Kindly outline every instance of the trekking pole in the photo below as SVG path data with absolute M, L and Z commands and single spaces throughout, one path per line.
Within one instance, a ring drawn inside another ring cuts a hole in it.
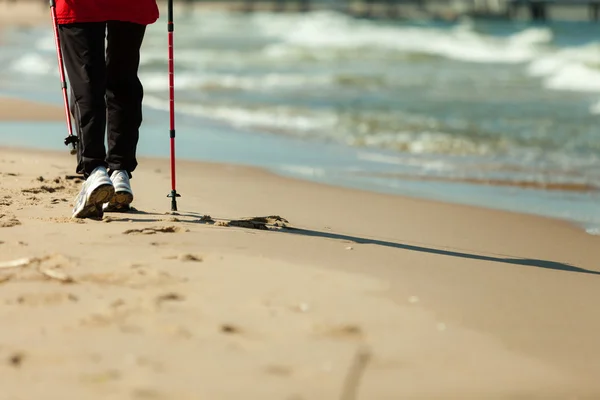
M 181 197 L 176 190 L 175 157 L 175 116 L 174 83 L 174 41 L 173 37 L 174 33 L 173 12 L 173 0 L 168 0 L 168 28 L 169 80 L 170 113 L 170 155 L 171 177 L 171 192 L 167 197 L 171 197 L 171 211 L 177 211 L 177 197 Z
M 52 17 L 58 64 L 65 109 L 65 113 L 68 131 L 68 135 L 63 142 L 67 146 L 72 145 L 71 153 L 72 155 L 77 153 L 76 145 L 78 142 L 78 137 L 73 135 L 71 116 L 69 109 L 69 104 L 67 90 L 67 85 L 65 77 L 62 54 L 59 35 L 55 0 L 50 0 L 51 17 Z

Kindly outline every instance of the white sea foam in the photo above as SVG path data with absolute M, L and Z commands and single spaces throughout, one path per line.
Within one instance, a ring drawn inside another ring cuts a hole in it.
M 374 153 L 363 151 L 357 152 L 357 157 L 359 160 L 382 164 L 395 165 L 405 167 L 415 167 L 425 171 L 433 171 L 437 172 L 448 171 L 455 169 L 453 165 L 444 161 L 421 158 L 406 157 L 406 155 L 400 156 L 391 156 L 378 153 Z
M 581 64 L 567 64 L 550 75 L 545 81 L 545 88 L 552 89 L 585 92 L 600 92 L 600 70 L 596 69 L 592 69 Z
M 321 177 L 326 176 L 326 170 L 322 168 L 319 168 L 302 165 L 293 165 L 285 164 L 283 165 L 279 165 L 278 168 L 279 170 L 293 174 L 305 177 Z
M 586 229 L 586 233 L 596 236 L 600 236 L 600 226 L 595 226 L 597 227 L 587 227 Z
M 225 121 L 234 126 L 242 128 L 258 128 L 273 131 L 283 131 L 301 136 L 315 131 L 332 130 L 337 122 L 336 116 L 325 112 L 312 111 L 304 115 L 299 114 L 284 106 L 267 109 L 255 110 L 236 107 L 209 107 L 196 104 L 177 103 L 177 110 L 182 113 Z M 167 110 L 169 105 L 168 101 L 152 96 L 146 96 L 144 101 L 147 106 L 162 110 Z
M 45 36 L 43 37 L 38 39 L 35 43 L 34 47 L 38 50 L 52 52 L 56 50 L 56 45 L 53 36 Z
M 556 90 L 586 92 L 600 92 L 600 45 L 595 43 L 588 45 L 568 48 L 549 53 L 531 62 L 528 66 L 527 72 L 532 76 L 542 78 L 544 86 L 546 89 Z
M 353 49 L 376 48 L 401 52 L 409 52 L 431 54 L 464 61 L 486 63 L 517 63 L 531 60 L 538 54 L 540 45 L 549 43 L 553 36 L 548 28 L 529 28 L 507 38 L 498 38 L 482 35 L 472 30 L 471 25 L 461 25 L 451 30 L 421 27 L 406 27 L 375 25 L 369 22 L 360 22 L 338 14 L 322 12 L 295 21 L 294 29 L 290 29 L 288 24 L 269 24 L 265 21 L 261 28 L 272 37 L 277 37 L 280 42 L 266 48 L 265 54 L 272 57 L 280 57 L 299 48 L 313 49 L 322 52 L 338 49 Z
M 263 53 L 269 58 L 282 59 L 308 51 L 317 59 L 333 59 L 339 56 L 335 51 L 375 49 L 398 52 L 429 54 L 462 61 L 480 63 L 527 63 L 527 72 L 532 76 L 542 78 L 545 89 L 587 92 L 600 92 L 600 44 L 596 43 L 580 46 L 557 49 L 550 46 L 554 35 L 549 28 L 528 28 L 504 38 L 490 36 L 476 32 L 469 22 L 463 23 L 450 30 L 427 27 L 417 27 L 377 25 L 367 21 L 359 21 L 333 12 L 316 12 L 308 16 L 292 17 L 282 20 L 270 15 L 257 16 L 256 22 L 263 34 L 277 39 L 277 43 L 267 46 Z M 288 29 L 293 23 L 294 29 Z
M 442 154 L 465 155 L 481 155 L 492 154 L 497 150 L 493 144 L 482 143 L 467 137 L 452 135 L 441 132 L 415 131 L 402 131 L 363 136 L 347 128 L 339 115 L 331 111 L 307 110 L 298 110 L 283 106 L 254 109 L 237 107 L 211 106 L 179 102 L 176 110 L 185 114 L 199 116 L 224 121 L 233 126 L 241 128 L 250 128 L 282 133 L 301 137 L 314 136 L 345 143 L 352 146 L 394 149 L 413 154 Z M 151 95 L 146 97 L 145 104 L 156 109 L 168 110 L 168 101 Z M 431 167 L 440 168 L 439 164 Z
M 330 75 L 311 75 L 272 73 L 262 75 L 250 76 L 227 74 L 206 73 L 202 74 L 195 72 L 183 72 L 175 75 L 175 87 L 178 89 L 200 89 L 211 88 L 234 89 L 260 91 L 266 90 L 292 88 L 326 85 L 330 84 L 334 81 Z M 140 74 L 140 79 L 144 85 L 146 91 L 150 92 L 155 91 L 159 92 L 165 90 L 168 84 L 167 78 L 164 73 L 155 72 L 153 73 L 144 73 Z
M 591 105 L 589 109 L 590 113 L 595 115 L 599 115 L 600 113 L 600 99 L 599 101 Z
M 166 92 L 169 86 L 168 75 L 165 73 L 140 73 L 139 78 L 143 85 L 146 92 Z M 206 81 L 200 74 L 191 74 L 181 73 L 175 75 L 174 83 L 175 89 L 194 89 L 202 85 Z
M 360 137 L 350 136 L 346 141 L 351 145 L 363 145 L 369 147 L 377 147 L 394 149 L 413 154 L 437 154 L 472 155 L 484 155 L 494 153 L 497 149 L 491 145 L 479 142 L 466 137 L 449 134 L 443 132 L 421 131 L 399 131 L 397 132 L 379 133 L 375 135 Z
M 23 75 L 51 75 L 58 74 L 56 60 L 54 60 L 54 64 L 52 64 L 49 58 L 37 53 L 26 53 L 12 62 L 10 66 L 12 71 Z

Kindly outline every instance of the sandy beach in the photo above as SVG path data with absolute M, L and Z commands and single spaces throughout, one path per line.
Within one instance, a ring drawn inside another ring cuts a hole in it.
M 467 399 L 500 398 L 591 399 L 600 397 L 598 292 L 600 240 L 567 223 L 543 218 L 337 188 L 276 176 L 261 170 L 239 166 L 181 161 L 178 165 L 179 214 L 169 214 L 169 160 L 143 159 L 134 175 L 135 213 L 105 215 L 104 220 L 70 220 L 70 208 L 80 184 L 73 176 L 74 159 L 68 153 L 4 148 L 0 149 L 0 321 L 0 381 L 4 398 L 169 399 L 356 399 Z M 30 115 L 46 115 L 47 107 L 29 104 Z M 14 102 L 4 100 L 0 105 L 6 116 Z

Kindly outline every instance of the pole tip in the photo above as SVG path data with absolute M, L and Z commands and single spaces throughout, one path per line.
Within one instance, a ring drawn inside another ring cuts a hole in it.
M 179 197 L 181 197 L 182 196 L 175 191 L 177 190 L 172 190 L 167 196 L 167 197 L 171 198 L 171 211 L 177 211 L 177 200 L 175 200 Z

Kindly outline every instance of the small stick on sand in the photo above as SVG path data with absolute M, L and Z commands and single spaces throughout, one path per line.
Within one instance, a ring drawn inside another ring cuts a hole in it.
M 360 386 L 360 382 L 371 356 L 371 352 L 365 347 L 358 348 L 358 350 L 347 374 L 344 383 L 342 393 L 339 400 L 356 400 L 359 386 Z
M 16 260 L 4 262 L 0 263 L 0 269 L 5 269 L 22 267 L 27 266 L 39 260 L 36 258 L 22 258 Z
M 51 279 L 60 281 L 66 283 L 73 283 L 74 279 L 73 278 L 62 271 L 52 269 L 48 268 L 43 268 L 45 269 L 40 269 L 39 272 Z

